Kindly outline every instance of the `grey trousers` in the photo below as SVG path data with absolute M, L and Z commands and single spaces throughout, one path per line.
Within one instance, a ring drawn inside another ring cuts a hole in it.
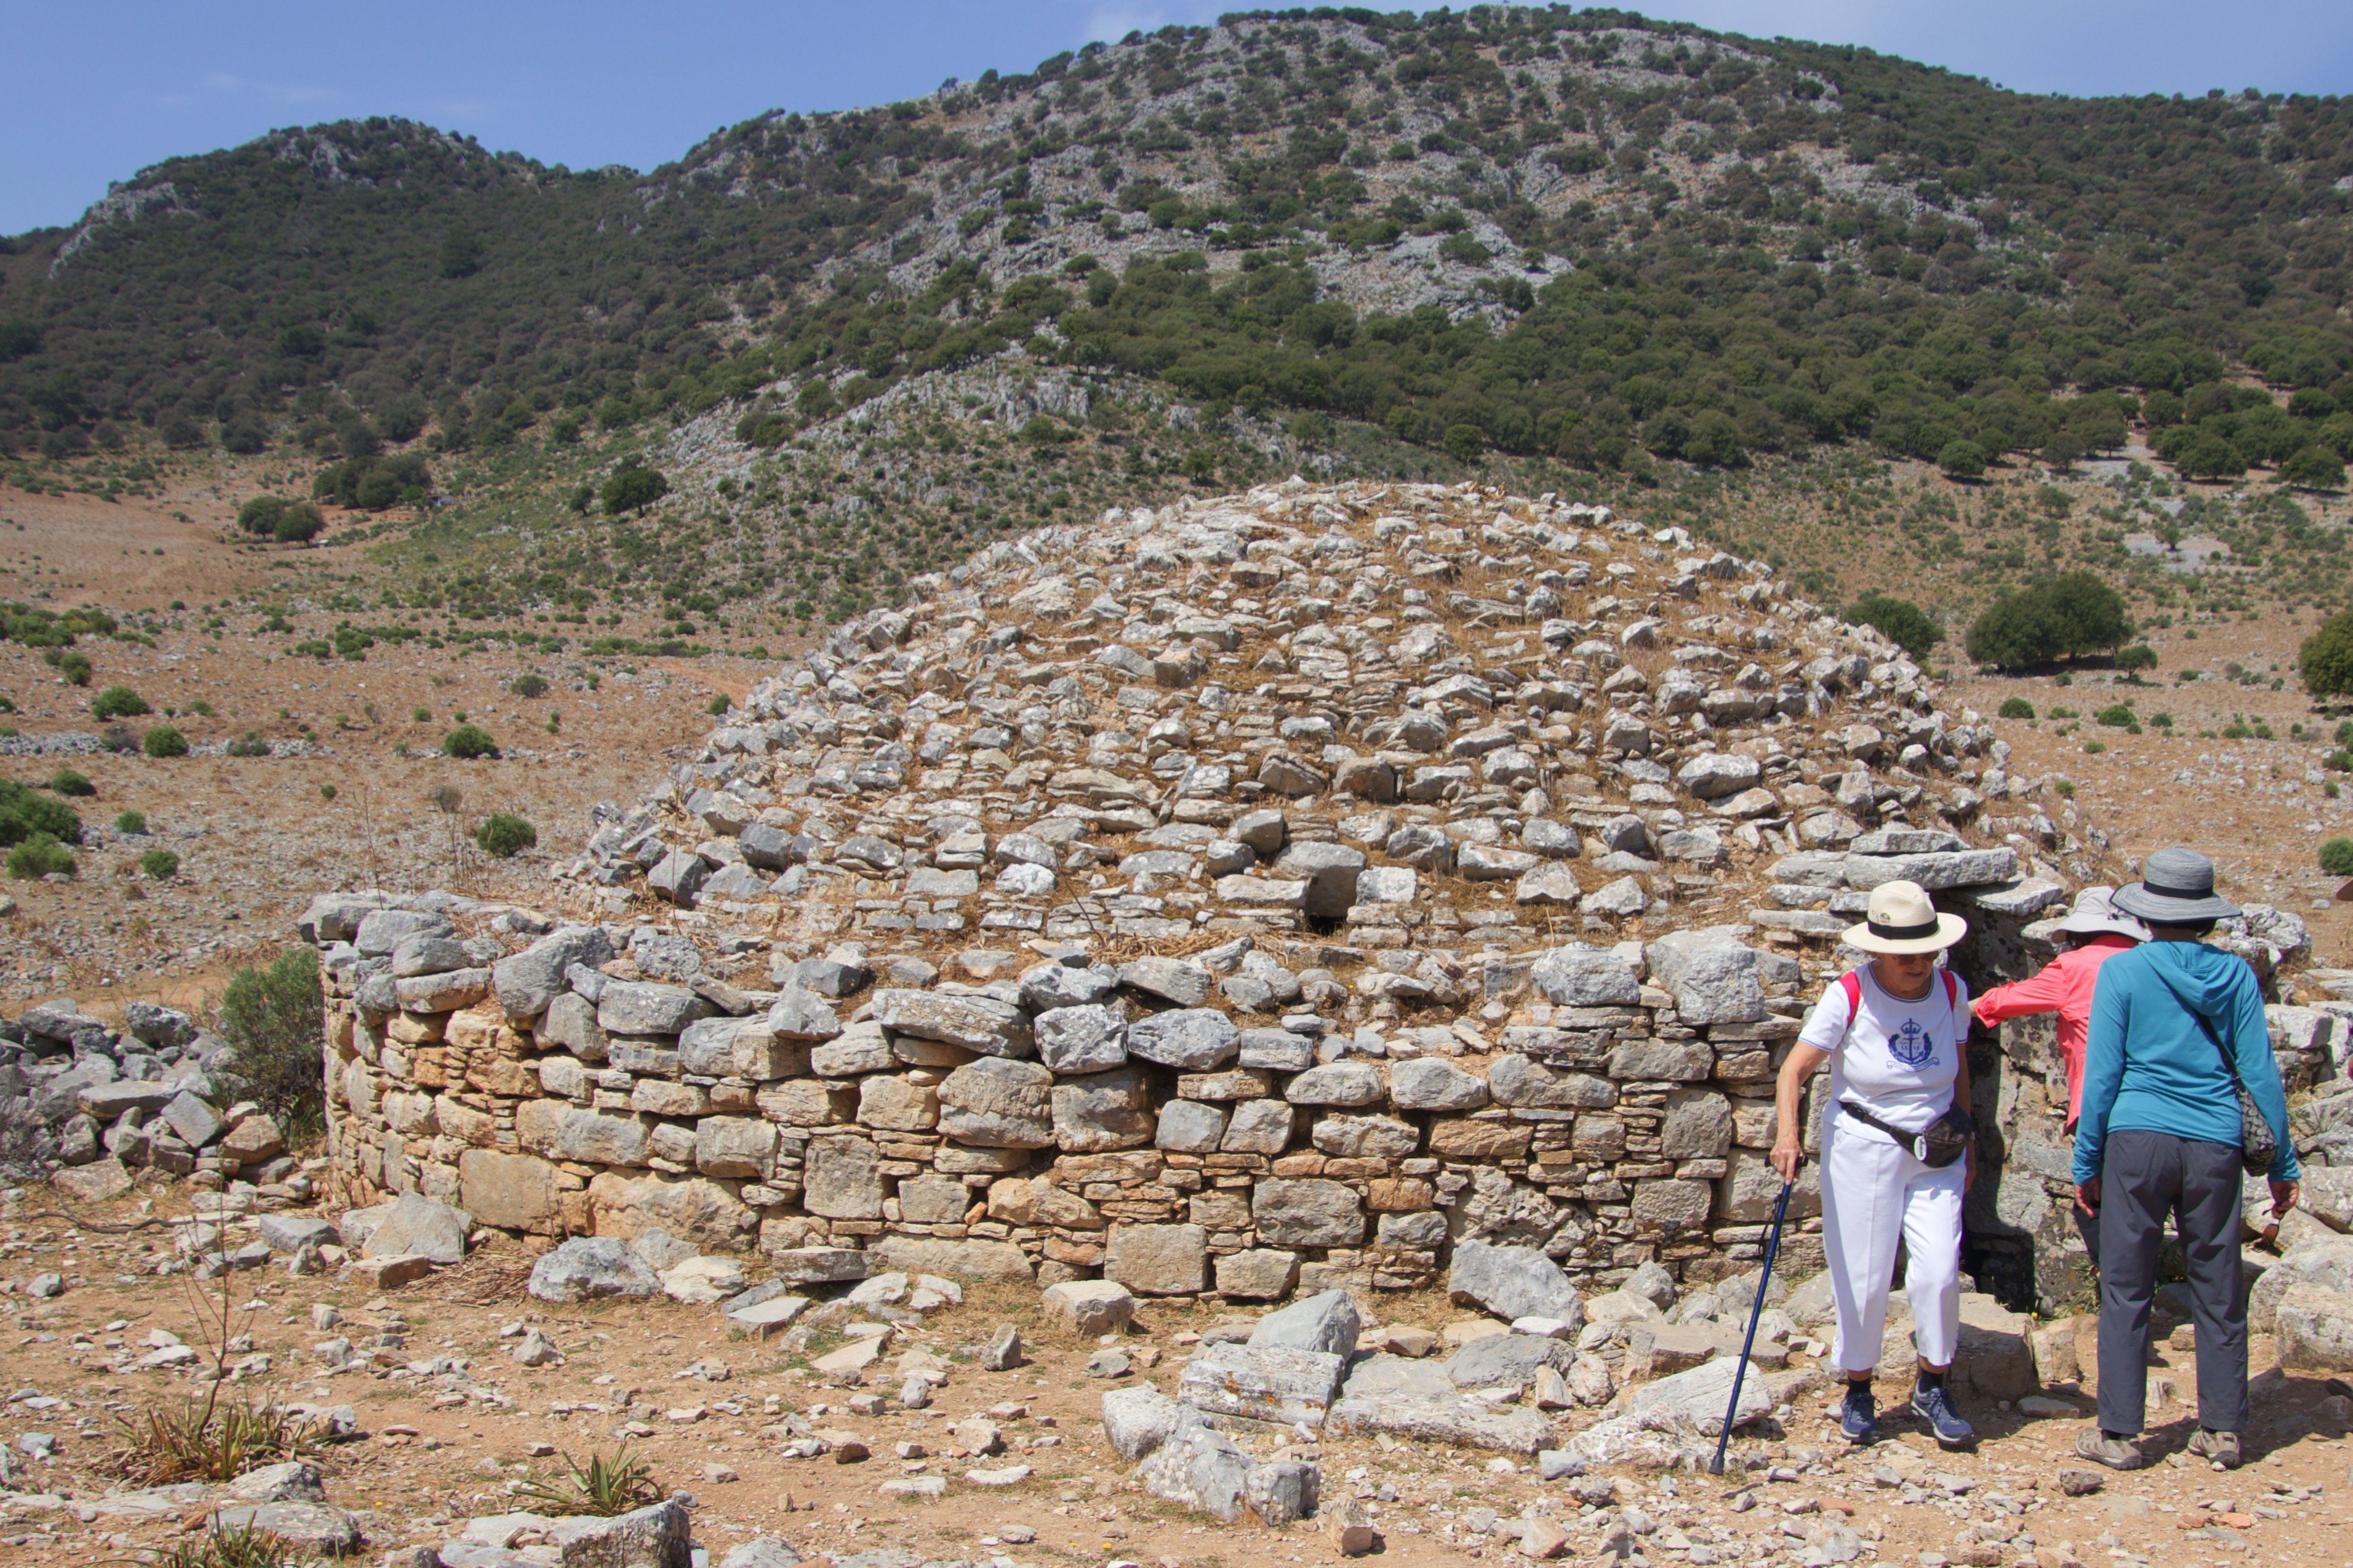
M 2104 1148 L 2100 1213 L 2099 1424 L 2105 1432 L 2132 1436 L 2144 1430 L 2149 1319 L 2156 1285 L 2155 1267 L 2167 1217 L 2173 1215 L 2186 1262 L 2195 1332 L 2200 1424 L 2207 1429 L 2237 1432 L 2248 1420 L 2248 1362 L 2246 1305 L 2239 1246 L 2242 1172 L 2238 1147 L 2146 1131 L 2126 1130 L 2111 1132 Z

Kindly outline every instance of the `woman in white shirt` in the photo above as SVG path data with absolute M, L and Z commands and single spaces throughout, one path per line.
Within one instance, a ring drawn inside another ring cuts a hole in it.
M 1865 921 L 1847 930 L 1845 942 L 1873 955 L 1870 963 L 1833 982 L 1815 1006 L 1778 1077 L 1777 1136 L 1770 1160 L 1786 1182 L 1793 1182 L 1803 1161 L 1799 1109 L 1804 1083 L 1826 1059 L 1830 1064 L 1830 1106 L 1821 1123 L 1824 1241 L 1838 1320 L 1833 1358 L 1848 1381 L 1841 1429 L 1850 1442 L 1867 1443 L 1877 1435 L 1871 1384 L 1880 1355 L 1898 1242 L 1908 1249 L 1906 1285 L 1919 1360 L 1911 1408 L 1945 1447 L 1964 1447 L 1974 1434 L 1955 1410 L 1943 1384 L 1957 1345 L 1963 1194 L 1974 1178 L 1974 1130 L 1967 1122 L 1969 1087 L 1965 1049 L 1971 1021 L 1967 986 L 1936 959 L 1967 932 L 1964 920 L 1936 911 L 1926 892 L 1910 881 L 1893 881 L 1872 890 Z

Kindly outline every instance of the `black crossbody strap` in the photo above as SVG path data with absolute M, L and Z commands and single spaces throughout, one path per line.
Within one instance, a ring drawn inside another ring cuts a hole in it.
M 1841 1100 L 1839 1106 L 1843 1113 L 1894 1138 L 1903 1148 L 1915 1152 L 1926 1133 L 1907 1131 L 1877 1117 L 1852 1101 Z

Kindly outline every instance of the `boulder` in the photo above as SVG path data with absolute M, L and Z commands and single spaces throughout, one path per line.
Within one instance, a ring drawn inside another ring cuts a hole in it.
M 1252 1348 L 1290 1348 L 1348 1356 L 1354 1353 L 1362 1322 L 1353 1299 L 1346 1290 L 1331 1289 L 1303 1299 L 1260 1320 L 1246 1342 Z
M 1101 1411 L 1106 1439 L 1122 1461 L 1134 1463 L 1143 1460 L 1165 1443 L 1178 1428 L 1182 1406 L 1149 1384 L 1113 1390 L 1103 1396 Z
M 1047 1325 L 1077 1337 L 1091 1338 L 1120 1331 L 1133 1319 L 1137 1300 L 1126 1287 L 1111 1279 L 1096 1280 L 1068 1280 L 1048 1287 L 1041 1300 Z
M 1725 1410 L 1733 1396 L 1732 1379 L 1740 1359 L 1733 1353 L 1683 1372 L 1633 1386 L 1624 1396 L 1628 1415 L 1648 1422 L 1671 1424 L 1675 1429 L 1687 1429 L 1711 1438 L 1723 1431 Z M 1761 1371 L 1752 1364 L 1743 1378 L 1732 1424 L 1736 1427 L 1770 1413 L 1775 1402 Z
M 1240 1048 L 1240 1032 L 1228 1016 L 1212 1008 L 1187 1008 L 1155 1014 L 1127 1026 L 1124 1049 L 1132 1056 L 1186 1072 L 1213 1072 L 1233 1060 Z
M 559 1568 L 691 1568 L 692 1554 L 689 1515 L 684 1501 L 675 1498 L 637 1510 L 607 1518 L 590 1517 L 558 1520 L 545 1530 L 546 1540 L 557 1549 Z
M 1537 1248 L 1493 1245 L 1477 1238 L 1464 1238 L 1454 1248 L 1448 1278 L 1449 1297 L 1457 1303 L 1475 1304 L 1505 1321 L 1525 1317 L 1550 1318 L 1575 1327 L 1584 1321 L 1581 1298 L 1558 1266 Z
M 959 995 L 884 986 L 871 993 L 872 1020 L 887 1031 L 941 1042 L 995 1058 L 1028 1058 L 1035 1053 L 1031 1028 L 1018 1006 L 986 995 Z
M 574 1237 L 537 1260 L 531 1273 L 528 1290 L 535 1299 L 565 1304 L 607 1297 L 650 1298 L 661 1292 L 661 1281 L 646 1261 L 623 1240 L 610 1237 Z
M 2300 1282 L 2289 1284 L 2274 1309 L 2274 1332 L 2279 1365 L 2291 1372 L 2334 1373 L 2353 1372 L 2353 1293 L 2330 1289 L 2316 1284 Z
M 1341 1354 L 1285 1347 L 1261 1347 L 1227 1342 L 1208 1344 L 1185 1366 L 1177 1387 L 1177 1400 L 1205 1413 L 1291 1425 L 1320 1426 L 1338 1391 L 1345 1362 Z
M 473 1226 L 473 1216 L 463 1210 L 432 1201 L 413 1193 L 403 1193 L 394 1204 L 390 1213 L 372 1231 L 360 1250 L 362 1258 L 419 1256 L 444 1266 L 464 1261 L 467 1239 Z
M 1476 1339 L 1464 1345 L 1444 1365 L 1446 1375 L 1457 1388 L 1522 1388 L 1533 1382 L 1539 1368 L 1547 1367 L 1565 1373 L 1574 1363 L 1577 1353 L 1574 1343 L 1561 1339 L 1521 1333 L 1507 1333 Z

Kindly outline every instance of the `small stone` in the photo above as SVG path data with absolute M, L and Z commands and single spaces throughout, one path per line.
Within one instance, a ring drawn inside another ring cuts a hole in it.
M 1012 1324 L 1004 1324 L 997 1329 L 982 1351 L 979 1359 L 984 1369 L 991 1371 L 1006 1371 L 1021 1364 L 1023 1359 L 1021 1340 L 1017 1329 Z

